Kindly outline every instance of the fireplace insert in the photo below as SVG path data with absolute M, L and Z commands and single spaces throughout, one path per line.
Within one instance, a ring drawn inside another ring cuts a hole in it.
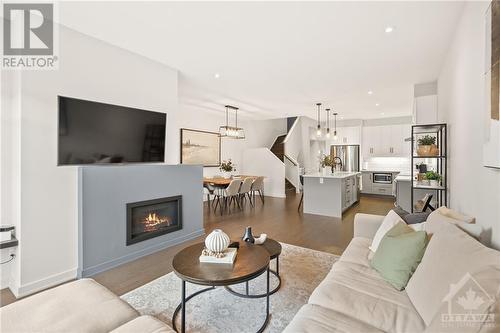
M 173 196 L 169 197 L 130 203 L 126 204 L 127 214 L 127 225 L 126 246 L 182 229 L 182 196 Z

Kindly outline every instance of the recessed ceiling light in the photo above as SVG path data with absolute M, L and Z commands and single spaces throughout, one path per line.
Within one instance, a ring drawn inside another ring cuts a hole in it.
M 219 79 L 220 78 L 220 74 L 219 73 L 215 73 L 214 76 L 215 79 Z
M 394 27 L 392 26 L 388 26 L 385 28 L 385 32 L 388 33 L 390 33 L 394 31 Z
M 369 90 L 368 93 L 370 95 L 374 94 L 373 93 L 373 91 Z
M 376 103 L 375 106 L 377 106 L 377 107 L 381 105 L 378 103 Z
M 342 116 L 339 118 L 342 120 L 345 118 Z

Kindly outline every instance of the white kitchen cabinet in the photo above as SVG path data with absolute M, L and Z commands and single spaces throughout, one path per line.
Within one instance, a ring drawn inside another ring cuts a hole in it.
M 337 130 L 337 140 L 333 140 L 333 129 L 329 129 L 331 130 L 332 137 L 331 142 L 332 145 L 356 145 L 361 143 L 360 134 L 361 134 L 360 127 L 338 127 Z
M 414 98 L 414 117 L 415 124 L 433 124 L 438 122 L 438 97 L 437 93 L 432 95 L 420 96 Z
M 391 195 L 394 196 L 395 192 L 394 183 L 387 184 L 385 183 L 373 183 L 373 174 L 379 172 L 366 171 L 362 171 L 362 193 L 367 194 Z M 399 172 L 391 172 L 393 181 L 398 176 Z M 388 172 L 383 172 L 386 173 Z
M 374 126 L 372 127 L 363 127 L 362 134 L 363 135 L 362 140 L 362 150 L 364 158 L 375 157 L 377 152 L 378 146 L 380 146 L 380 134 L 379 127 Z
M 392 125 L 390 131 L 390 137 L 391 135 L 389 151 L 390 155 L 388 156 L 405 157 L 410 157 L 410 150 L 411 142 L 406 142 L 405 139 L 411 136 L 410 129 L 410 125 Z
M 405 124 L 403 125 L 367 126 L 363 127 L 362 150 L 364 158 L 375 157 L 410 157 L 410 143 L 403 140 L 410 136 L 410 125 Z
M 373 184 L 371 193 L 373 194 L 386 195 L 393 195 L 393 193 L 392 184 Z
M 358 189 L 359 184 L 358 183 L 357 176 L 352 176 L 346 178 L 342 180 L 342 210 L 345 210 L 355 203 L 358 199 L 357 195 Z
M 363 172 L 362 175 L 362 193 L 371 193 L 372 191 L 372 182 L 373 184 L 372 177 L 372 173 L 370 172 Z

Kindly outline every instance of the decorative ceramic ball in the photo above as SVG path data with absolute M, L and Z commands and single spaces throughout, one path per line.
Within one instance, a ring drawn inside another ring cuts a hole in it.
M 230 243 L 230 239 L 228 235 L 221 230 L 219 229 L 215 229 L 206 237 L 205 241 L 205 245 L 207 249 L 211 251 L 216 253 L 220 253 L 226 250 L 228 247 Z

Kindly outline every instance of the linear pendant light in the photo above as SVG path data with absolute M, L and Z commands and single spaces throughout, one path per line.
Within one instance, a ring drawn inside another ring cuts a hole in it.
M 336 124 L 337 118 L 338 113 L 336 112 L 333 113 L 334 117 L 334 140 L 337 140 L 337 132 L 336 128 L 337 122 Z
M 321 103 L 316 103 L 317 107 L 318 116 L 317 121 L 317 133 L 316 133 L 318 137 L 320 137 L 322 133 L 321 131 L 320 118 L 320 109 Z
M 330 109 L 328 108 L 325 109 L 326 113 L 326 119 L 327 117 L 326 124 L 327 127 L 326 132 L 326 138 L 330 138 Z
M 245 133 L 243 128 L 238 127 L 238 110 L 239 108 L 234 106 L 228 105 L 225 106 L 226 110 L 226 122 L 225 126 L 220 126 L 219 129 L 219 136 L 221 137 L 225 137 L 235 139 L 244 139 L 245 137 Z M 235 111 L 235 126 L 229 126 L 229 110 L 231 110 Z

